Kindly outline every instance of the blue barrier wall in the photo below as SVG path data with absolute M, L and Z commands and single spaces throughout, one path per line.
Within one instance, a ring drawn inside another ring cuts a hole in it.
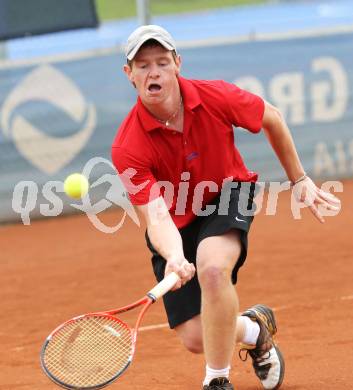
M 0 66 L 0 222 L 19 219 L 18 213 L 13 210 L 13 194 L 16 184 L 22 181 L 35 182 L 38 187 L 39 195 L 31 215 L 40 215 L 40 203 L 51 204 L 42 193 L 44 184 L 49 181 L 62 181 L 69 173 L 82 170 L 87 161 L 97 155 L 110 160 L 110 146 L 117 128 L 135 101 L 136 95 L 122 71 L 124 60 L 123 54 L 113 51 L 107 54 L 87 53 L 80 58 L 61 60 L 56 62 L 48 60 L 29 65 Z M 183 76 L 192 78 L 213 79 L 224 79 L 259 94 L 280 108 L 290 127 L 303 163 L 308 173 L 318 179 L 351 177 L 353 173 L 353 33 L 343 33 L 316 37 L 255 41 L 183 49 Z M 248 167 L 260 173 L 260 180 L 284 180 L 285 176 L 263 134 L 253 135 L 235 128 L 236 142 L 244 156 Z M 105 172 L 113 173 L 112 168 L 103 162 L 92 171 L 91 182 Z M 58 184 L 56 191 L 63 204 L 63 212 L 73 211 L 68 199 L 61 194 L 62 188 Z M 105 193 L 104 185 L 96 189 L 96 199 Z

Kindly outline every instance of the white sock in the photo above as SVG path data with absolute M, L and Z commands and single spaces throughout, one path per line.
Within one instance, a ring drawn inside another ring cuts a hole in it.
M 243 325 L 245 329 L 244 336 L 243 340 L 240 341 L 244 343 L 245 344 L 256 345 L 257 340 L 260 332 L 260 328 L 257 322 L 251 320 L 249 317 L 245 316 L 239 316 L 237 320 L 238 321 L 242 321 Z
M 209 385 L 209 384 L 214 378 L 218 378 L 222 377 L 229 378 L 230 366 L 227 367 L 222 369 L 213 369 L 206 365 L 206 375 L 204 380 L 203 385 Z

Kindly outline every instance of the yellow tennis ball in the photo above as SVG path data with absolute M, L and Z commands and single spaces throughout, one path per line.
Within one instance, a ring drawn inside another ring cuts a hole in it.
M 64 182 L 64 190 L 66 194 L 70 197 L 75 199 L 79 199 L 83 197 L 87 194 L 89 187 L 89 183 L 86 177 L 81 174 L 77 173 L 73 173 L 66 178 Z

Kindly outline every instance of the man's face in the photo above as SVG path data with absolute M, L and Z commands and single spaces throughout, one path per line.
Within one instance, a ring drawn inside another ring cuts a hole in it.
M 180 66 L 180 57 L 174 58 L 172 52 L 167 50 L 159 45 L 154 45 L 141 48 L 134 58 L 131 68 L 127 65 L 124 66 L 124 70 L 131 82 L 135 84 L 137 90 L 140 97 L 144 103 L 153 104 L 157 104 L 162 102 L 167 99 L 170 95 L 177 82 L 177 75 L 179 74 Z

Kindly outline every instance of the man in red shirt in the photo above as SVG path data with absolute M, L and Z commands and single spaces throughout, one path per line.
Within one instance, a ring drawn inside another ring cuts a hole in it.
M 123 70 L 138 92 L 137 102 L 121 125 L 112 147 L 112 159 L 129 193 L 131 201 L 144 216 L 147 224 L 146 241 L 151 252 L 154 272 L 158 281 L 174 270 L 180 277 L 180 282 L 163 298 L 170 326 L 175 330 L 188 350 L 195 353 L 205 353 L 206 371 L 203 390 L 234 389 L 228 378 L 235 341 L 242 343 L 252 359 L 255 372 L 265 389 L 277 389 L 282 384 L 284 373 L 284 360 L 272 337 L 277 331 L 275 318 L 271 309 L 264 305 L 256 305 L 238 316 L 238 298 L 233 286 L 237 279 L 237 272 L 244 262 L 247 254 L 247 235 L 253 218 L 252 213 L 257 174 L 248 170 L 234 144 L 233 125 L 257 133 L 263 128 L 290 181 L 310 196 L 310 209 L 317 218 L 323 222 L 318 205 L 333 209 L 339 208 L 339 201 L 332 195 L 320 191 L 303 170 L 288 128 L 278 110 L 261 98 L 223 81 L 188 80 L 180 76 L 181 59 L 176 50 L 175 42 L 168 32 L 159 26 L 150 25 L 138 28 L 129 37 L 126 50 L 127 62 Z

